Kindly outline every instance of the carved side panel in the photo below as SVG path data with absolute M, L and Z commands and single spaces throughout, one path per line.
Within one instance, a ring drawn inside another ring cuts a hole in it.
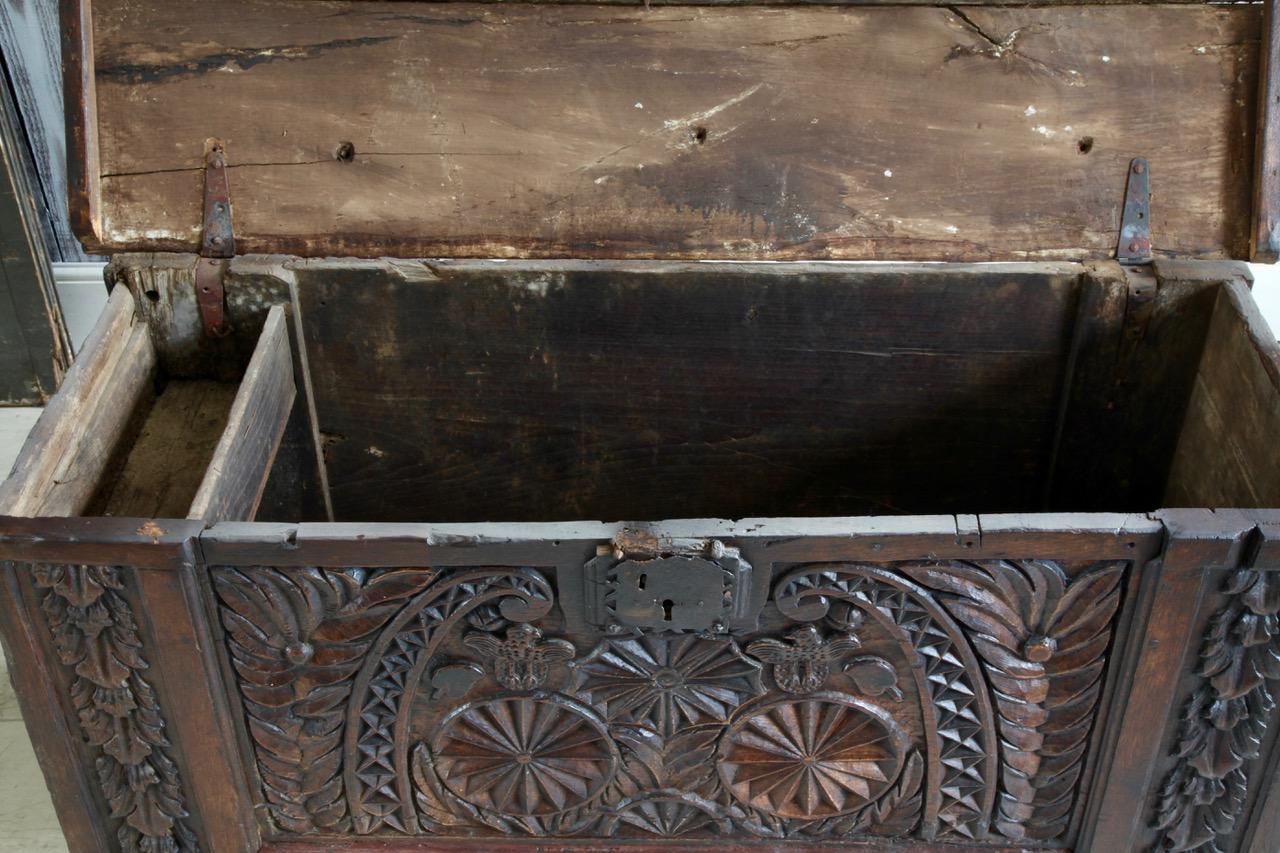
M 631 567 L 623 556 L 605 555 L 587 570 L 622 566 L 630 604 L 601 629 L 567 637 L 549 577 L 536 567 L 384 570 L 217 568 L 214 581 L 268 811 L 277 831 L 301 834 L 507 835 L 642 838 L 735 836 L 768 839 L 851 840 L 877 836 L 996 844 L 1066 841 L 1097 709 L 1126 563 L 1112 562 L 1069 567 L 1041 560 L 800 565 L 781 573 L 757 630 L 739 633 L 726 630 L 727 598 L 664 619 L 660 602 L 675 578 L 662 554 Z M 732 590 L 732 574 L 702 559 L 708 596 Z M 650 619 L 641 592 L 658 599 Z
M 34 564 L 31 569 L 36 588 L 45 591 L 40 602 L 59 662 L 68 672 L 70 700 L 78 717 L 81 732 L 94 752 L 94 769 L 120 849 L 129 853 L 194 853 L 201 848 L 189 823 L 183 782 L 170 752 L 165 717 L 147 673 L 148 667 L 134 610 L 125 593 L 122 575 L 127 569 L 109 566 Z
M 1275 682 L 1280 679 L 1280 573 L 1243 567 L 1228 574 L 1222 591 L 1226 601 L 1211 619 L 1195 666 L 1198 681 L 1181 714 L 1175 747 L 1175 763 L 1161 783 L 1153 821 L 1160 834 L 1154 850 L 1214 852 L 1230 848 L 1249 794 L 1248 763 L 1259 757 L 1264 738 L 1276 722 Z

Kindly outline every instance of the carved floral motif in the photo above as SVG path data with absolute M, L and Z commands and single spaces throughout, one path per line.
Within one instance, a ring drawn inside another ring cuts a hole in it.
M 573 645 L 567 641 L 556 639 L 542 641 L 542 631 L 524 622 L 508 629 L 505 640 L 499 640 L 491 634 L 476 633 L 467 635 L 463 643 L 488 659 L 496 680 L 505 687 L 514 690 L 532 690 L 543 686 L 548 677 L 552 663 L 569 660 L 576 654 Z
M 860 641 L 852 634 L 825 641 L 814 626 L 806 625 L 788 634 L 785 641 L 770 639 L 757 640 L 746 646 L 747 653 L 766 663 L 770 663 L 773 677 L 779 689 L 794 694 L 811 693 L 821 688 L 829 677 L 832 665 L 848 655 L 860 646 Z
M 537 694 L 467 704 L 454 711 L 443 721 L 431 747 L 436 767 L 446 789 L 464 801 L 497 814 L 516 817 L 556 814 L 588 803 L 612 780 L 619 758 L 605 723 L 590 709 L 559 696 Z
M 635 638 L 606 640 L 574 668 L 576 693 L 601 709 L 609 721 L 644 723 L 666 738 L 681 729 L 706 722 L 725 722 L 732 711 L 750 697 L 762 693 L 759 664 L 745 657 L 733 640 L 691 635 L 643 635 Z
M 120 568 L 77 565 L 35 565 L 32 572 L 37 587 L 49 590 L 42 603 L 60 662 L 74 673 L 69 690 L 84 736 L 97 752 L 95 767 L 101 789 L 111 809 L 110 818 L 118 823 L 116 835 L 121 849 L 130 853 L 192 853 L 200 848 L 188 822 L 179 772 L 168 752 L 164 718 L 151 683 L 142 675 L 149 666 L 141 654 L 142 642 L 131 605 L 124 595 Z
M 793 623 L 746 644 L 721 633 L 668 630 L 608 634 L 580 660 L 568 640 L 542 635 L 554 591 L 545 577 L 529 568 L 364 571 L 217 569 L 215 582 L 273 820 L 286 832 L 678 837 L 728 833 L 765 839 L 839 840 L 874 835 L 945 840 L 1059 839 L 1075 812 L 1075 796 L 1110 644 L 1124 563 L 1100 563 L 1071 572 L 1048 560 L 800 565 L 780 580 L 773 593 L 776 612 Z M 852 657 L 872 629 L 876 654 Z M 636 589 L 671 580 L 655 575 L 635 578 Z
M 719 768 L 726 785 L 737 799 L 779 817 L 812 820 L 848 814 L 879 798 L 896 779 L 908 747 L 907 735 L 883 710 L 846 696 L 823 694 L 810 698 L 777 702 L 756 708 L 734 721 L 721 739 Z
M 1211 618 L 1199 659 L 1199 682 L 1183 710 L 1175 748 L 1176 762 L 1162 783 L 1156 808 L 1155 826 L 1160 832 L 1155 850 L 1215 852 L 1224 849 L 1242 813 L 1248 792 L 1247 763 L 1257 758 L 1267 731 L 1274 721 L 1276 706 L 1272 683 L 1280 677 L 1280 573 L 1246 568 L 1231 573 L 1223 587 L 1227 603 Z

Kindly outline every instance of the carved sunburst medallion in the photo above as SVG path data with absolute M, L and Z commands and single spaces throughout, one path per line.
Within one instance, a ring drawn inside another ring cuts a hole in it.
M 733 640 L 689 635 L 670 637 L 644 635 L 634 638 L 608 640 L 575 666 L 577 694 L 604 711 L 609 721 L 645 724 L 665 738 L 685 728 L 711 722 L 724 722 L 738 705 L 763 691 L 760 680 L 760 665 L 744 656 Z
M 891 786 L 901 767 L 908 744 L 906 733 L 880 708 L 842 694 L 818 694 L 801 700 L 780 700 L 748 710 L 731 724 L 721 743 L 719 769 L 726 786 L 738 800 L 782 818 L 818 819 L 847 814 L 875 801 Z
M 590 802 L 612 779 L 620 758 L 604 723 L 591 709 L 559 695 L 533 694 L 471 703 L 460 707 L 443 720 L 432 744 L 436 770 L 445 788 L 459 798 L 479 808 L 505 816 L 522 817 L 554 815 Z

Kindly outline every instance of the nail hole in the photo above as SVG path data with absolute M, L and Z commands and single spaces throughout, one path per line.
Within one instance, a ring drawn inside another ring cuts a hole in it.
M 667 622 L 673 621 L 673 613 L 674 601 L 670 599 L 665 599 L 662 603 L 663 611 L 664 613 L 663 620 Z
M 646 589 L 647 579 L 647 574 L 640 574 L 637 585 L 638 589 L 642 590 Z
M 144 291 L 145 295 L 150 301 L 155 302 L 159 302 L 159 295 L 158 291 L 153 289 L 148 290 Z
M 692 131 L 692 135 L 695 142 L 702 145 L 706 141 L 708 134 L 707 127 L 699 126 Z
M 1083 155 L 1088 154 L 1092 151 L 1094 144 L 1094 138 L 1090 136 L 1087 136 L 1080 139 L 1077 144 L 1078 152 Z
M 1127 542 L 1126 545 L 1127 548 L 1132 549 L 1136 547 L 1136 543 L 1134 542 Z
M 340 162 L 351 162 L 355 156 L 355 148 L 353 143 L 348 141 L 344 141 L 339 143 L 334 152 L 334 158 Z
M 972 548 L 974 544 L 973 541 L 966 541 L 963 543 L 963 547 L 968 548 Z

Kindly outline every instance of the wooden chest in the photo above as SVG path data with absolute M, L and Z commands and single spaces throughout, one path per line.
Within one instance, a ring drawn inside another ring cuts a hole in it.
M 1246 259 L 1274 261 L 1280 244 L 1280 50 L 1273 5 L 606 5 L 257 0 L 72 0 L 64 4 L 72 205 L 85 246 L 111 255 L 109 307 L 0 491 L 0 623 L 13 680 L 71 848 L 79 852 L 742 849 L 1275 851 L 1280 828 L 1280 352 L 1251 300 Z

